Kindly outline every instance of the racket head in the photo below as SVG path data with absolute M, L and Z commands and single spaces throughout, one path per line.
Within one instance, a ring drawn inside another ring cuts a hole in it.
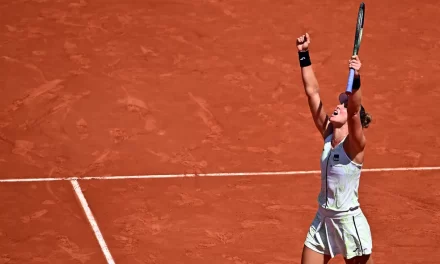
M 363 30 L 364 26 L 365 10 L 365 4 L 366 3 L 362 2 L 359 7 L 359 11 L 358 12 L 356 28 L 355 35 L 354 46 L 353 51 L 353 55 L 357 55 L 359 52 L 360 47 L 361 43 Z

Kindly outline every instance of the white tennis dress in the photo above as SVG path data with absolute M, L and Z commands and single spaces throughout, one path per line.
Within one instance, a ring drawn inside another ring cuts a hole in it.
M 358 256 L 371 254 L 372 250 L 372 238 L 368 222 L 361 209 L 358 199 L 358 190 L 362 164 L 358 164 L 352 161 L 347 155 L 343 147 L 344 138 L 334 149 L 331 144 L 332 134 L 325 139 L 323 152 L 321 158 L 321 189 L 318 198 L 319 207 L 314 219 L 310 227 L 304 244 L 311 249 L 320 253 L 330 255 L 333 257 L 339 254 L 348 259 Z

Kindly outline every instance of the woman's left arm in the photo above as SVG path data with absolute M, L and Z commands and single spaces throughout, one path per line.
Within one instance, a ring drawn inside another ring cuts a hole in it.
M 354 157 L 358 154 L 364 150 L 366 143 L 365 137 L 360 116 L 362 99 L 362 93 L 360 87 L 360 74 L 359 72 L 362 65 L 360 60 L 357 55 L 352 57 L 349 61 L 349 68 L 353 68 L 355 71 L 352 93 L 348 97 L 347 115 L 348 120 L 349 138 L 351 156 Z

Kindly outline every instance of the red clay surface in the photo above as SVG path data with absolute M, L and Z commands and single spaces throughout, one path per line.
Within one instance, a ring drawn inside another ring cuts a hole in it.
M 300 263 L 301 250 L 307 231 L 316 211 L 316 198 L 319 190 L 314 183 L 320 181 L 316 175 L 291 176 L 201 178 L 101 181 L 83 182 L 82 187 L 87 190 L 86 197 L 90 203 L 117 263 L 294 263 Z M 437 263 L 440 255 L 436 245 L 440 242 L 440 192 L 433 188 L 433 183 L 440 176 L 438 172 L 421 173 L 417 172 L 376 174 L 367 172 L 363 176 L 360 197 L 363 210 L 369 221 L 372 228 L 375 263 Z M 340 257 L 331 263 L 344 263 Z
M 0 164 L 1 178 L 13 178 L 213 172 L 309 170 L 318 169 L 322 144 L 311 120 L 299 73 L 295 44 L 295 38 L 307 30 L 312 36 L 311 56 L 320 84 L 325 108 L 330 112 L 336 103 L 338 94 L 345 89 L 348 74 L 347 61 L 351 53 L 358 2 L 348 1 L 283 1 L 215 0 L 177 1 L 137 0 L 123 4 L 119 1 L 16 0 L 0 4 Z M 439 82 L 440 58 L 437 39 L 440 7 L 431 1 L 372 1 L 367 2 L 365 30 L 361 50 L 364 104 L 375 120 L 367 131 L 368 144 L 365 167 L 440 166 L 440 121 L 436 102 L 440 100 Z M 378 216 L 372 217 L 373 229 L 381 230 L 375 237 L 379 257 L 388 258 L 385 254 L 391 234 L 402 235 L 391 256 L 399 256 L 399 260 L 416 258 L 422 262 L 421 252 L 426 249 L 425 264 L 434 258 L 434 250 L 427 245 L 421 247 L 415 232 L 431 226 L 434 212 L 408 207 L 407 203 L 422 204 L 438 201 L 438 176 L 434 173 L 397 173 L 392 176 L 376 173 L 362 178 L 377 179 L 369 184 L 380 194 L 365 192 L 366 206 L 373 205 L 387 213 L 408 216 L 399 229 Z M 281 257 L 297 259 L 310 216 L 291 211 L 295 224 L 280 223 L 282 227 L 304 233 L 288 234 L 267 226 L 255 233 L 242 228 L 243 236 L 260 249 L 264 242 Z M 101 214 L 98 222 L 103 225 L 120 261 L 148 260 L 149 256 L 125 251 L 115 236 L 134 238 L 121 233 Z M 126 195 L 117 197 L 122 207 L 91 204 L 92 208 L 117 214 L 138 199 L 128 185 Z M 315 206 L 315 191 L 295 186 L 296 180 L 288 178 L 292 191 L 309 198 L 290 201 L 306 206 Z M 232 247 L 225 243 L 226 258 L 247 254 L 252 257 L 248 246 Z M 156 211 L 163 212 L 174 198 L 158 193 Z M 260 187 L 237 193 L 236 200 L 262 196 Z M 219 262 L 223 256 L 221 250 L 207 247 L 203 256 Z M 218 200 L 219 205 L 233 205 L 231 210 L 246 211 L 250 204 Z M 151 263 L 156 255 L 168 258 L 184 253 L 184 244 L 176 251 L 152 253 Z M 216 210 L 212 214 L 228 223 L 234 211 Z M 408 194 L 404 204 L 395 204 L 402 198 L 383 196 L 398 191 Z M 198 262 L 194 241 L 187 241 L 192 261 Z M 133 183 L 151 189 L 164 180 Z M 200 219 L 193 219 L 207 229 L 222 226 L 222 222 L 215 222 L 212 226 Z M 95 193 L 104 184 L 127 186 L 127 182 L 120 181 L 109 183 L 97 183 Z M 206 179 L 206 186 L 213 189 L 223 180 Z M 280 178 L 265 178 L 267 184 L 280 185 Z M 302 183 L 316 191 L 318 187 L 316 180 Z M 424 235 L 425 240 L 438 244 L 438 237 Z M 85 230 L 83 243 L 95 243 Z M 190 229 L 188 234 L 205 234 L 203 229 Z M 185 240 L 171 229 L 170 237 Z M 257 206 L 255 214 L 263 214 L 267 210 Z M 26 249 L 27 244 L 20 244 L 24 251 L 35 252 L 34 248 Z M 23 210 L 31 212 L 26 203 L 20 203 Z M 199 211 L 201 215 L 211 218 L 210 212 Z M 415 236 L 404 236 L 403 227 Z M 140 240 L 140 244 L 148 245 L 153 242 Z M 87 192 L 87 197 L 94 199 L 93 192 Z M 402 180 L 407 174 L 416 177 Z M 165 183 L 173 186 L 173 179 Z M 276 189 L 263 191 L 277 193 Z M 82 214 L 80 221 L 87 221 Z M 269 243 L 265 237 L 273 237 Z
M 330 111 L 336 103 L 338 93 L 344 90 L 348 74 L 347 61 L 351 53 L 358 2 L 343 1 L 334 6 L 330 0 L 319 4 L 299 1 L 274 4 L 268 1 L 228 1 L 132 1 L 126 5 L 102 0 L 98 1 L 18 1 L 0 6 L 2 21 L 0 49 L 1 86 L 0 111 L 2 177 L 32 177 L 80 175 L 172 173 L 186 171 L 226 171 L 316 169 L 322 143 L 313 125 L 303 91 L 295 48 L 295 38 L 307 29 L 312 35 L 312 57 L 320 84 L 325 107 Z M 366 163 L 368 167 L 423 166 L 437 165 L 440 155 L 439 119 L 435 102 L 440 99 L 440 94 L 437 86 L 440 55 L 436 52 L 438 27 L 434 27 L 439 7 L 419 1 L 413 7 L 396 0 L 391 14 L 380 1 L 367 2 L 367 12 L 361 56 L 363 60 L 364 105 L 375 119 L 367 134 L 369 140 Z M 432 22 L 419 24 L 421 17 L 430 18 Z M 411 41 L 403 41 L 404 36 L 411 36 Z
M 32 263 L 61 263 L 72 264 L 76 263 L 93 264 L 102 264 L 107 263 L 80 206 L 76 201 L 75 195 L 69 182 L 53 182 L 49 183 L 22 183 L 0 184 L 0 263 L 5 264 Z

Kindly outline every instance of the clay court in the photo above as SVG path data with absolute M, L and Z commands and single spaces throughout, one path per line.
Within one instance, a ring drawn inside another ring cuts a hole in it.
M 345 89 L 348 75 L 347 63 L 352 51 L 358 1 L 336 1 L 162 0 L 117 1 L 113 0 L 15 0 L 0 2 L 0 263 L 118 263 L 169 263 L 276 264 L 299 263 L 306 233 L 316 211 L 320 180 L 318 171 L 322 142 L 311 118 L 302 85 L 294 39 L 307 31 L 312 35 L 311 57 L 320 85 L 324 107 L 330 112 L 337 103 L 337 95 Z M 375 263 L 438 263 L 440 236 L 440 115 L 437 105 L 440 99 L 440 73 L 439 6 L 434 0 L 388 1 L 366 0 L 365 28 L 361 47 L 363 104 L 374 120 L 366 132 L 368 143 L 360 190 L 361 206 L 371 225 Z M 339 256 L 330 263 L 344 263 Z

